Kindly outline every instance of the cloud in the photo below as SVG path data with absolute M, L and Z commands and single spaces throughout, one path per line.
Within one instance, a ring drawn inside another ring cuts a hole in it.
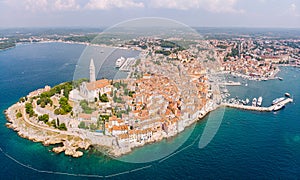
M 76 1 L 77 0 L 26 0 L 24 1 L 25 5 L 25 9 L 29 11 L 36 12 L 42 11 L 46 12 L 53 11 L 71 11 L 80 9 L 79 3 L 78 5 Z
M 63 2 L 60 0 L 56 0 L 54 4 L 54 8 L 57 10 L 76 10 L 80 9 L 80 7 L 75 0 L 64 0 Z
M 136 2 L 132 0 L 90 0 L 85 6 L 86 9 L 95 10 L 106 10 L 114 8 L 142 8 L 144 7 L 144 3 L 140 2 Z
M 151 6 L 155 8 L 162 8 L 177 9 L 181 10 L 198 9 L 204 9 L 211 12 L 218 13 L 243 13 L 244 11 L 245 10 L 240 10 L 235 8 L 236 3 L 237 5 L 237 0 L 163 0 L 165 1 L 159 0 L 151 0 L 150 5 Z

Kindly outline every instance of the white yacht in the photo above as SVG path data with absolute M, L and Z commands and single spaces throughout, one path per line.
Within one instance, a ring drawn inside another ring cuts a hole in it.
M 115 67 L 118 68 L 119 68 L 123 65 L 126 60 L 124 57 L 120 57 L 119 60 L 118 58 L 115 64 Z
M 252 101 L 252 106 L 256 106 L 257 104 L 257 99 L 255 97 Z
M 257 106 L 261 106 L 262 104 L 262 100 L 264 99 L 260 96 L 257 101 Z
M 278 104 L 280 102 L 286 99 L 283 97 L 279 98 L 277 98 L 272 101 L 272 105 Z

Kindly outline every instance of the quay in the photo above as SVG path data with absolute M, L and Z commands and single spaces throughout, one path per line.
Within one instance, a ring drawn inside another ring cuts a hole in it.
M 276 104 L 268 107 L 261 107 L 245 105 L 240 104 L 228 103 L 222 103 L 221 106 L 229 107 L 234 108 L 246 110 L 256 111 L 265 112 L 269 112 L 273 111 L 276 106 Z M 285 105 L 294 101 L 293 100 L 292 98 L 288 98 L 280 102 L 281 105 Z
M 239 82 L 235 82 L 232 81 L 228 82 L 221 83 L 218 85 L 231 86 L 239 86 L 242 84 Z
M 130 71 L 130 68 L 135 64 L 136 60 L 135 58 L 127 58 L 126 60 L 120 68 L 119 70 L 122 71 Z

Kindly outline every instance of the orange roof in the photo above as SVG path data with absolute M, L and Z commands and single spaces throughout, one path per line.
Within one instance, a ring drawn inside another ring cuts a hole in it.
M 123 125 L 121 126 L 114 126 L 113 125 L 112 130 L 116 131 L 127 130 L 128 128 L 128 126 L 127 125 Z
M 113 125 L 112 130 L 117 131 L 121 131 L 122 130 L 120 126 L 114 126 Z
M 87 119 L 91 119 L 91 115 L 89 114 L 80 113 L 78 116 L 80 118 Z
M 135 130 L 129 130 L 128 133 L 130 135 L 135 134 Z
M 117 116 L 111 116 L 110 118 L 109 116 L 109 121 L 113 121 L 118 119 Z
M 129 135 L 127 134 L 122 134 L 118 135 L 118 138 L 121 139 L 125 139 L 129 138 Z
M 90 82 L 86 84 L 88 90 L 94 90 L 106 87 L 106 86 L 110 85 L 109 80 L 105 79 L 100 79 L 102 80 L 98 80 L 94 82 Z

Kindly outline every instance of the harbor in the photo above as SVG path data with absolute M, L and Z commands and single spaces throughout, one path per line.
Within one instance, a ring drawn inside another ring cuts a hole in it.
M 240 109 L 253 111 L 268 112 L 276 111 L 281 109 L 287 104 L 293 102 L 293 99 L 291 98 L 287 98 L 276 104 L 274 104 L 268 107 L 253 106 L 240 104 L 232 103 L 230 103 L 226 102 L 221 104 L 222 106 L 234 108 Z
M 117 59 L 115 66 L 117 69 L 118 67 L 120 71 L 130 71 L 130 68 L 135 64 L 136 60 L 136 58 L 126 58 L 126 59 L 123 57 L 119 57 L 121 58 Z

